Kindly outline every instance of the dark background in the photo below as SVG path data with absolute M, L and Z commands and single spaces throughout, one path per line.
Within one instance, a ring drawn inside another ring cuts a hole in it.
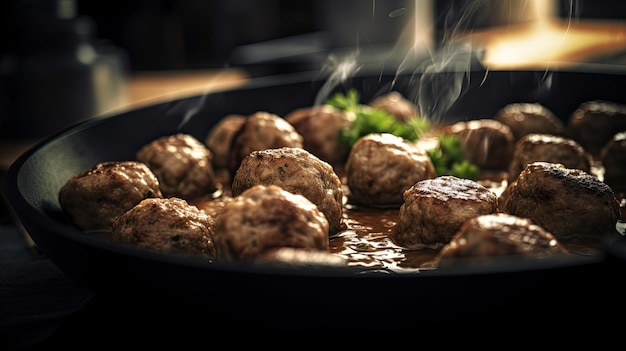
M 337 39 L 337 32 L 350 33 L 362 30 L 355 23 L 354 18 L 372 16 L 372 21 L 378 21 L 379 30 L 361 34 L 361 40 L 371 43 L 394 42 L 404 18 L 391 19 L 388 15 L 394 9 L 413 6 L 414 2 L 397 0 L 378 1 L 358 0 L 333 1 L 329 0 L 161 0 L 131 0 L 123 1 L 74 0 L 77 15 L 86 16 L 94 21 L 93 37 L 101 42 L 119 47 L 127 53 L 131 70 L 198 69 L 218 67 L 233 64 L 231 54 L 235 48 L 244 45 L 328 30 L 334 31 L 326 45 L 330 47 L 348 43 L 331 42 Z M 57 0 L 3 0 L 0 19 L 2 32 L 2 54 L 14 51 L 24 43 L 22 26 L 35 16 L 54 15 Z M 465 12 L 466 7 L 478 4 L 481 8 L 474 17 L 462 19 L 465 28 L 479 28 L 496 24 L 488 11 L 502 1 L 481 1 L 437 0 L 434 4 L 434 22 L 439 36 L 451 26 L 459 23 Z M 577 18 L 612 19 L 626 19 L 626 2 L 606 0 L 586 1 L 557 0 L 558 14 L 563 17 L 571 14 Z M 372 15 L 372 6 L 377 6 L 379 10 Z
M 76 16 L 85 16 L 93 20 L 94 28 L 91 36 L 101 43 L 115 46 L 124 50 L 128 56 L 131 70 L 194 69 L 221 67 L 228 63 L 230 52 L 237 46 L 283 37 L 318 31 L 320 27 L 319 18 L 315 13 L 326 1 L 301 0 L 297 1 L 281 0 L 130 0 L 124 1 L 75 0 Z M 26 31 L 35 31 L 50 17 L 56 16 L 57 0 L 2 0 L 3 7 L 0 11 L 2 30 L 2 54 L 24 50 Z
M 251 77 L 306 71 L 319 71 L 343 56 L 357 53 L 360 66 L 393 68 L 398 66 L 412 48 L 414 27 L 429 39 L 414 52 L 426 59 L 456 34 L 532 20 L 531 0 L 270 0 L 0 0 L 0 138 L 27 138 L 48 135 L 60 128 L 118 106 L 126 98 L 124 89 L 128 72 L 215 69 L 227 67 L 241 68 Z M 606 0 L 554 0 L 556 16 L 563 18 L 605 20 L 626 19 L 626 3 Z
M 259 1 L 245 0 L 217 1 L 189 0 L 133 0 L 120 2 L 118 6 L 112 6 L 111 2 L 97 1 L 79 1 L 78 12 L 93 18 L 97 23 L 99 36 L 126 50 L 134 70 L 155 69 L 167 69 L 219 67 L 227 63 L 231 51 L 238 46 L 283 37 L 318 31 L 320 28 L 314 15 L 322 1 L 302 0 L 298 1 L 280 0 Z

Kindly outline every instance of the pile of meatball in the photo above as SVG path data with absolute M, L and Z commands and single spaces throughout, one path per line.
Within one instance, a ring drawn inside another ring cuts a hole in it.
M 431 134 L 456 135 L 462 143 L 465 158 L 479 167 L 483 175 L 504 174 L 505 189 L 496 193 L 479 181 L 437 174 L 424 143 L 408 141 L 388 133 L 371 133 L 349 147 L 340 138 L 340 131 L 349 128 L 355 116 L 326 105 L 298 109 L 283 117 L 263 110 L 247 116 L 232 114 L 221 119 L 202 140 L 181 132 L 161 137 L 138 149 L 134 160 L 102 162 L 70 178 L 59 192 L 59 201 L 67 217 L 81 230 L 110 230 L 112 241 L 162 253 L 184 255 L 208 261 L 234 261 L 310 265 L 346 266 L 345 260 L 329 251 L 330 240 L 343 230 L 346 206 L 399 209 L 389 240 L 405 250 L 439 249 L 434 265 L 440 268 L 462 262 L 482 262 L 499 255 L 532 259 L 571 254 L 564 243 L 581 238 L 599 241 L 616 230 L 616 224 L 623 219 L 620 205 L 626 186 L 626 106 L 608 101 L 591 101 L 581 104 L 565 123 L 544 106 L 529 102 L 512 103 L 502 108 L 495 116 L 434 126 Z M 383 109 L 400 121 L 420 117 L 416 105 L 396 91 L 373 99 L 368 105 Z

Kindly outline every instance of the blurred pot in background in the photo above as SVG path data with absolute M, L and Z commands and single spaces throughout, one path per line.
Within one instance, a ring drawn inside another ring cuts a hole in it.
M 2 52 L 0 64 L 0 138 L 40 138 L 59 131 L 79 121 L 116 108 L 124 104 L 127 99 L 126 83 L 127 63 L 124 51 L 112 46 L 94 41 L 96 26 L 92 19 L 84 16 L 76 16 L 74 0 L 43 0 L 27 2 L 14 0 L 5 5 L 5 33 L 12 33 L 7 39 L 6 51 Z

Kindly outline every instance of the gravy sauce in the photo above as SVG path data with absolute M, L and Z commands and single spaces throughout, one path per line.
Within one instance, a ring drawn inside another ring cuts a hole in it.
M 371 208 L 345 203 L 343 217 L 345 229 L 330 237 L 330 252 L 338 255 L 345 259 L 349 266 L 362 267 L 366 270 L 379 269 L 400 272 L 409 272 L 436 269 L 435 259 L 441 248 L 430 248 L 415 250 L 409 250 L 394 244 L 390 239 L 390 235 L 396 223 L 399 213 L 399 208 Z M 597 254 L 602 242 L 597 238 L 589 238 L 585 239 L 577 238 L 562 243 L 572 254 L 587 255 Z M 189 201 L 209 214 L 216 214 L 219 210 L 231 196 L 227 186 L 225 186 L 222 193 L 217 198 Z M 507 185 L 505 172 L 482 174 L 478 182 L 495 193 L 499 196 Z M 622 214 L 626 213 L 624 209 L 626 202 L 624 198 L 624 193 L 618 193 L 622 206 Z M 337 171 L 341 178 L 345 180 L 341 171 Z

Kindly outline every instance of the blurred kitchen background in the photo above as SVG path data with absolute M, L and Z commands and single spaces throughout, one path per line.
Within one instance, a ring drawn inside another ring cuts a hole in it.
M 323 69 L 331 60 L 358 54 L 359 64 L 394 69 L 408 57 L 416 61 L 427 59 L 446 45 L 471 45 L 473 56 L 494 67 L 522 67 L 539 63 L 589 62 L 618 66 L 626 63 L 626 2 L 603 0 L 587 1 L 539 0 L 483 1 L 439 0 L 180 0 L 3 0 L 0 12 L 1 37 L 0 54 L 0 154 L 4 168 L 26 145 L 84 119 L 178 96 L 237 86 L 254 77 Z

